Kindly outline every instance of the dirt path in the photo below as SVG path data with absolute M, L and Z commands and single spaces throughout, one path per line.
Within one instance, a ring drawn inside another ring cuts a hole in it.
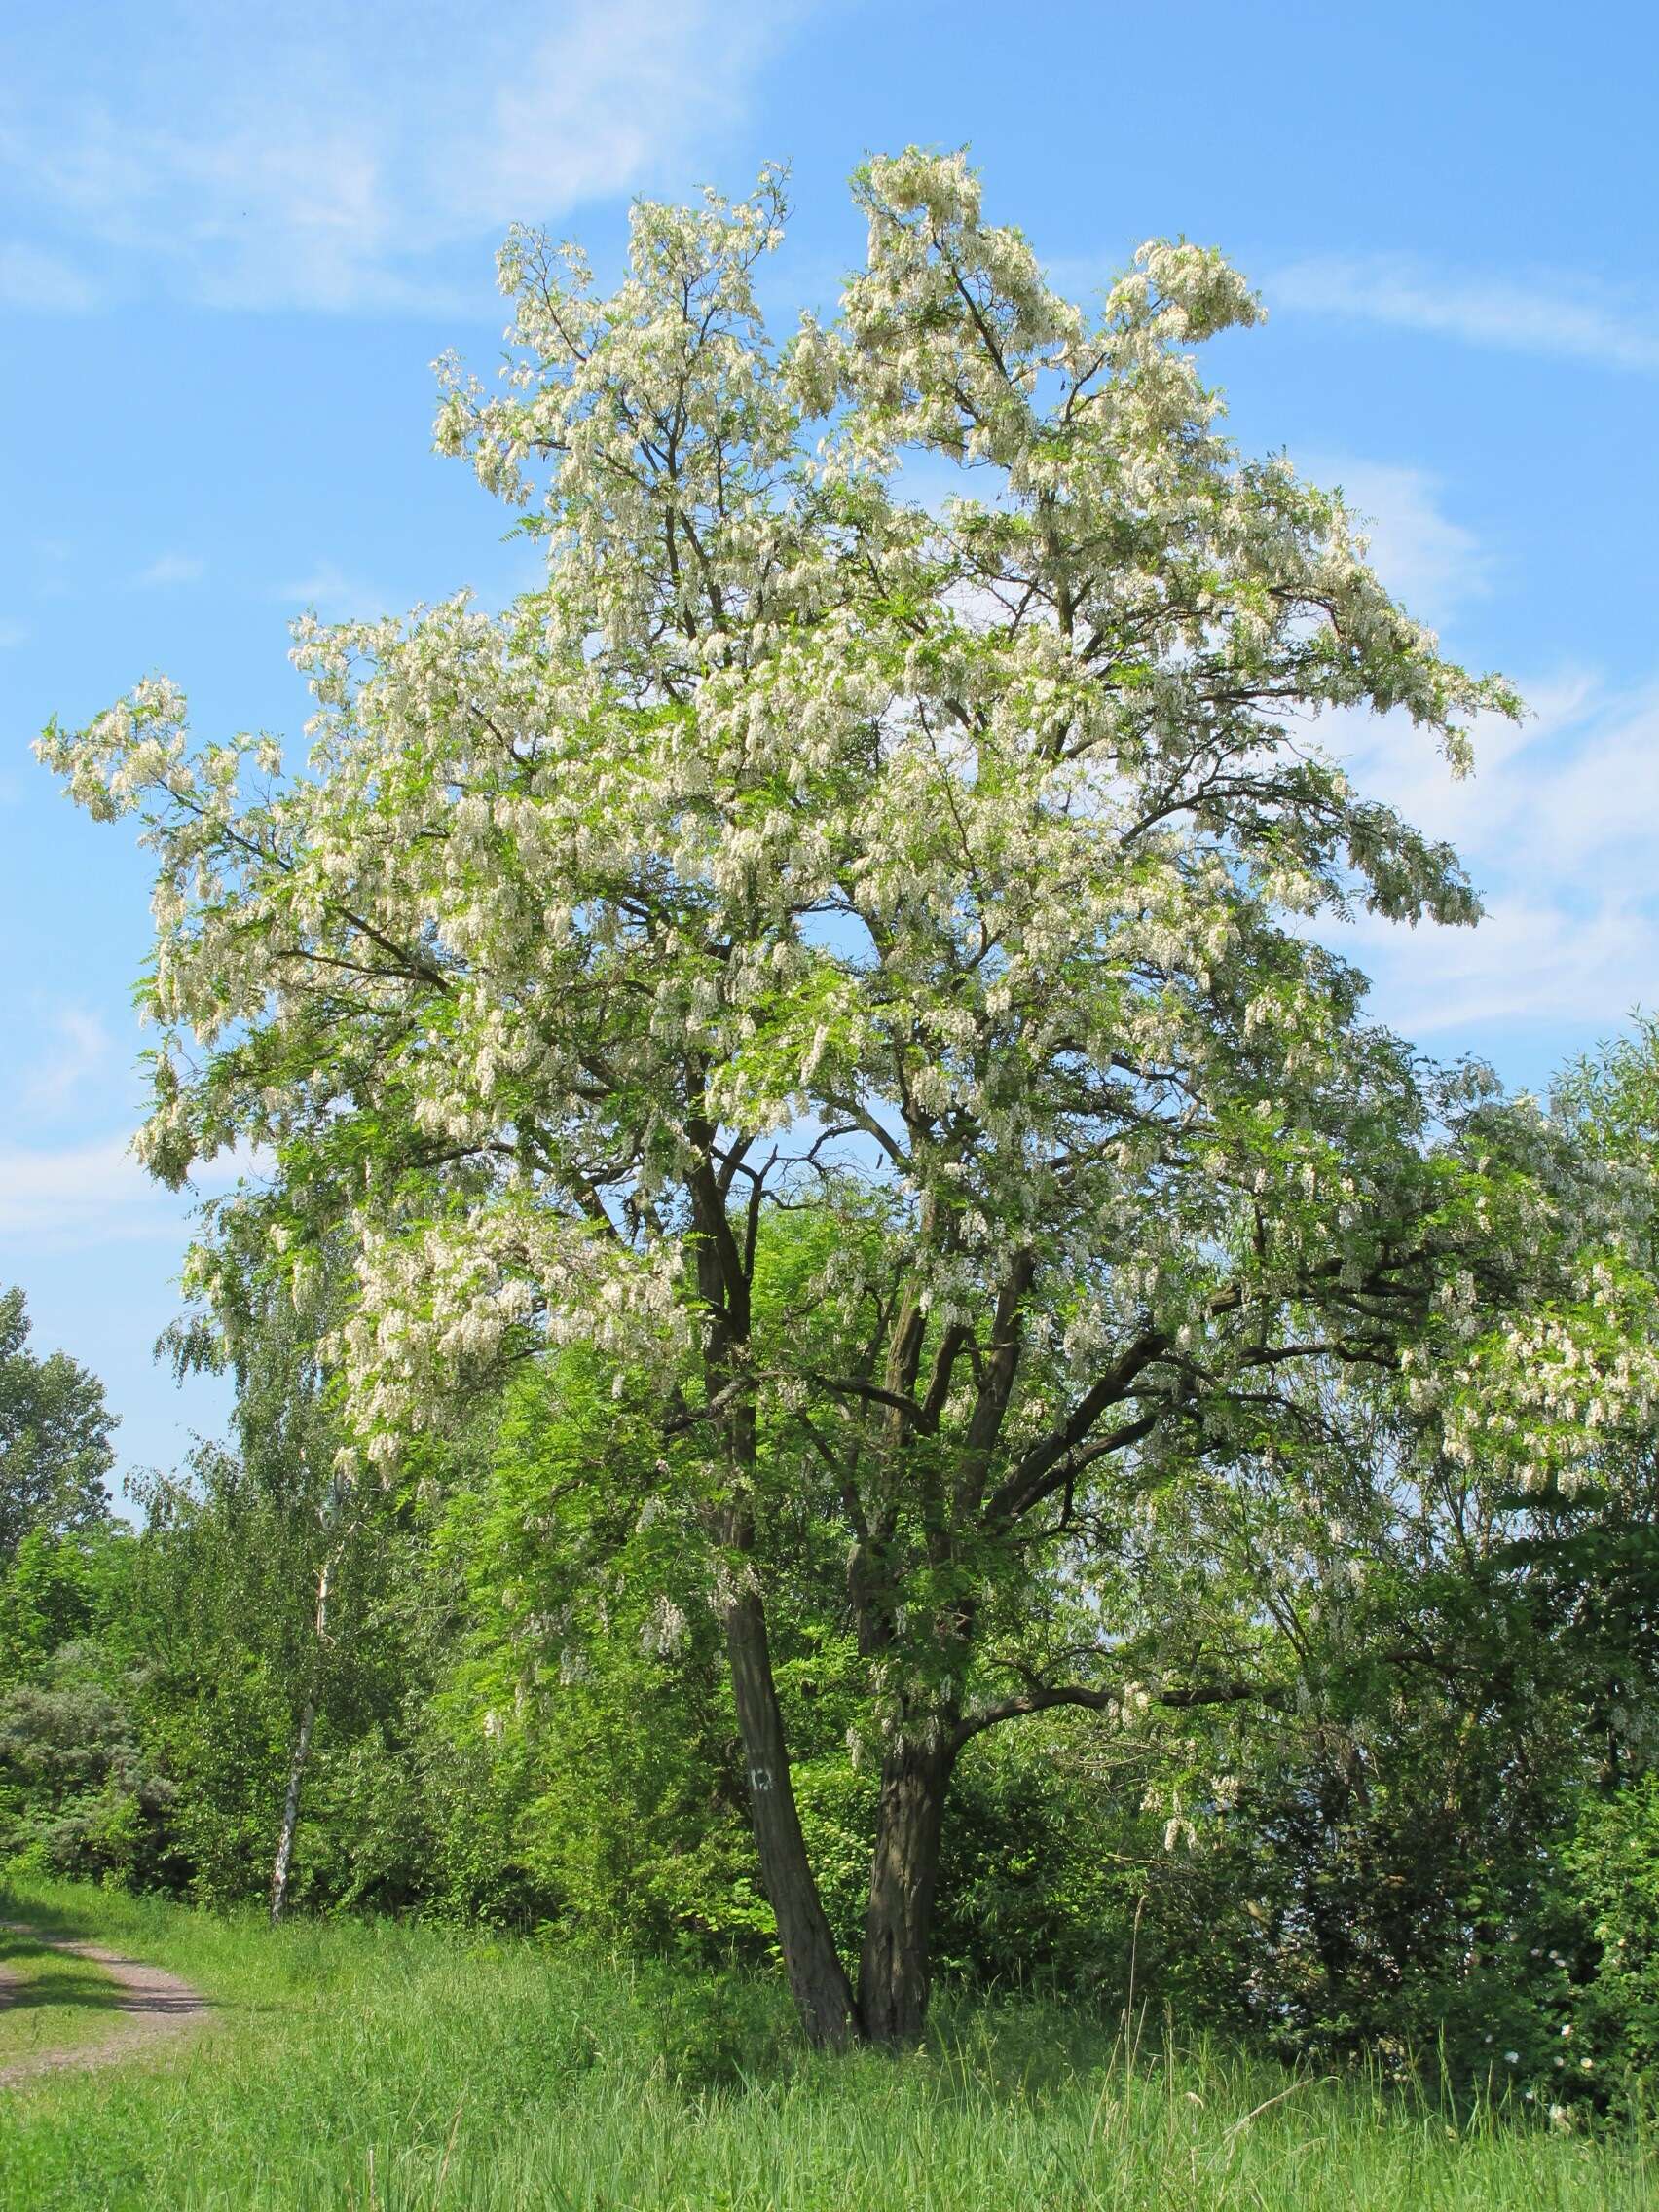
M 119 1988 L 108 2009 L 120 2022 L 99 2039 L 57 2048 L 45 2048 L 0 2066 L 0 2088 L 45 2073 L 70 2068 L 92 2068 L 126 2060 L 203 2020 L 210 2009 L 208 2000 L 179 1977 L 96 1945 L 55 1937 L 25 1924 L 5 1922 L 0 1928 L 45 1946 L 87 1960 L 104 1970 Z M 0 1967 L 0 2009 L 24 1993 L 27 1977 Z

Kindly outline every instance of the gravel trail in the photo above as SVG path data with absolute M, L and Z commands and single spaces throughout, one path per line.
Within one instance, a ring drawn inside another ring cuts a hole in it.
M 111 2032 L 94 2040 L 56 2048 L 47 2047 L 0 2066 L 0 2087 L 62 2069 L 89 2069 L 125 2061 L 203 2020 L 210 2010 L 208 2000 L 185 1981 L 165 1971 L 95 1945 L 55 1937 L 25 1924 L 5 1922 L 0 1929 L 96 1965 L 119 1986 L 110 2004 Z M 0 1965 L 0 2010 L 26 1992 L 27 1978 Z

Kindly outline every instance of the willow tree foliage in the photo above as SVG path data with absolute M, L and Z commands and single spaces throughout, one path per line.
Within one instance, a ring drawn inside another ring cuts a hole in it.
M 356 1435 L 342 1471 L 387 1477 L 443 1396 L 541 1348 L 580 1343 L 609 1366 L 619 1419 L 652 1425 L 652 1507 L 680 1515 L 724 1631 L 762 1867 L 793 1990 L 814 2036 L 904 2039 L 922 2023 L 936 1868 L 951 1766 L 977 1733 L 1058 1704 L 1119 1711 L 1257 1698 L 1246 1639 L 1210 1634 L 1198 1604 L 1125 1645 L 1101 1593 L 1158 1558 L 1160 1494 L 1274 1423 L 1279 1381 L 1302 1365 L 1382 1362 L 1456 1290 L 1480 1210 L 1481 1167 L 1428 1137 L 1437 1108 L 1404 1048 L 1361 1019 L 1362 979 L 1314 942 L 1310 920 L 1348 908 L 1466 923 L 1478 906 L 1454 856 L 1356 791 L 1319 743 L 1321 709 L 1400 710 L 1459 767 L 1471 717 L 1513 696 L 1452 666 L 1376 579 L 1340 499 L 1231 446 L 1191 350 L 1260 311 L 1218 253 L 1155 241 L 1091 311 L 1056 294 L 1019 232 L 987 224 L 967 165 L 911 151 L 859 174 L 869 250 L 833 321 L 768 340 L 754 282 L 784 217 L 777 177 L 744 203 L 634 208 L 625 280 L 603 294 L 579 252 L 514 231 L 499 263 L 515 314 L 498 389 L 447 365 L 437 433 L 545 544 L 546 583 L 496 617 L 460 597 L 396 623 L 300 628 L 297 654 L 318 700 L 309 767 L 286 778 L 271 739 L 194 743 L 178 692 L 159 679 L 42 753 L 96 815 L 138 812 L 159 861 L 151 1009 L 162 1032 L 144 1155 L 166 1179 L 239 1141 L 276 1163 L 275 1238 L 294 1270 L 344 1221 L 360 1259 L 357 1297 L 339 1340 Z M 835 1604 L 856 1628 L 880 1790 L 866 1936 L 855 1971 L 836 1952 L 804 1848 L 767 1636 L 766 1533 L 803 1513 L 840 1548 Z M 923 505 L 904 492 L 953 470 L 959 496 Z M 767 1235 L 789 1207 L 812 1209 L 812 1234 Z

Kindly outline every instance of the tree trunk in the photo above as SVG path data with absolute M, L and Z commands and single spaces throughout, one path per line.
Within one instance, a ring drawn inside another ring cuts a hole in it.
M 279 1922 L 283 1914 L 301 1798 L 302 1785 L 315 1720 L 316 1708 L 314 1699 L 308 1699 L 304 1707 L 290 1763 L 282 1822 L 274 1864 L 270 1898 L 270 1920 L 274 1927 Z
M 733 1599 L 724 1612 L 727 1645 L 736 1708 L 748 1767 L 753 1824 L 764 1883 L 775 1915 L 786 1971 L 807 2037 L 817 2046 L 838 2047 L 856 2034 L 857 2016 L 851 1986 L 825 1914 L 801 1832 L 769 1650 L 763 1607 L 757 1592 L 746 1592 Z
M 954 1756 L 947 1728 L 921 1738 L 902 1733 L 890 1749 L 884 1762 L 858 1994 L 860 2021 L 867 2039 L 882 2046 L 903 2046 L 917 2041 L 925 2024 L 930 1985 L 931 1942 L 944 1807 Z
M 270 1922 L 275 1927 L 280 1920 L 284 1910 L 303 1785 L 317 1712 L 317 1687 L 321 1679 L 328 1636 L 328 1609 L 335 1568 L 345 1548 L 346 1539 L 343 1535 L 323 1561 L 318 1573 L 317 1596 L 313 1621 L 314 1645 L 309 1669 L 310 1679 L 290 1764 L 282 1821 L 273 1870 L 270 1897 Z M 346 1493 L 338 1475 L 331 1481 L 320 1518 L 325 1530 L 337 1522 Z

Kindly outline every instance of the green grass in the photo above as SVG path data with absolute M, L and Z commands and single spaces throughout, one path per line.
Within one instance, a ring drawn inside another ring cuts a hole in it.
M 122 2015 L 116 2009 L 122 1993 L 112 1978 L 94 1964 L 55 1952 L 23 1936 L 0 1929 L 0 2071 L 44 2049 L 71 2047 L 105 2038 L 120 2023 Z
M 25 1885 L 0 1910 L 62 1933 L 100 1939 L 186 1975 L 216 2001 L 211 2022 L 130 2067 L 0 2091 L 0 2207 L 351 2209 L 355 2212 L 569 2212 L 638 2206 L 664 2212 L 1022 2212 L 1028 2207 L 1381 2212 L 1422 2206 L 1458 2212 L 1616 2212 L 1659 2201 L 1659 2155 L 1641 2138 L 1566 2136 L 1488 2109 L 1457 2118 L 1431 2097 L 1403 2098 L 1375 2083 L 1299 2078 L 1212 2048 L 1127 2059 L 1121 2039 L 1058 2009 L 1027 2001 L 942 2009 L 930 2047 L 898 2061 L 866 2052 L 835 2061 L 800 2053 L 776 1988 L 400 1926 L 300 1923 L 280 1931 L 88 1890 Z

